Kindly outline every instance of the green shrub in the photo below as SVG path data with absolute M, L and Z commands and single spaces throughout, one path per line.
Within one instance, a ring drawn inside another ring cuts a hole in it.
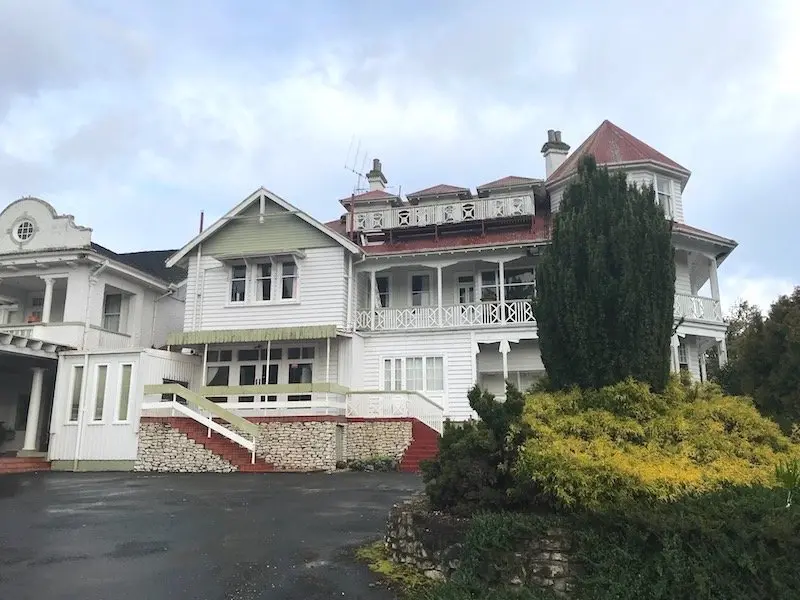
M 399 468 L 399 462 L 396 458 L 389 456 L 377 456 L 364 459 L 353 459 L 342 462 L 342 467 L 339 467 L 337 462 L 337 468 L 347 468 L 354 471 L 375 471 L 384 472 L 397 471 Z
M 524 418 L 532 433 L 524 443 L 516 474 L 520 493 L 530 488 L 529 498 L 560 509 L 599 509 L 620 503 L 650 501 L 673 501 L 688 494 L 718 489 L 728 484 L 757 484 L 774 485 L 774 469 L 778 462 L 798 455 L 798 448 L 782 435 L 777 424 L 760 416 L 749 399 L 724 396 L 715 384 L 683 386 L 673 377 L 663 394 L 652 393 L 646 385 L 629 380 L 603 389 L 535 394 L 528 397 Z
M 436 458 L 421 465 L 427 493 L 433 507 L 459 514 L 467 514 L 478 509 L 499 509 L 515 507 L 518 503 L 514 473 L 520 447 L 527 435 L 527 429 L 522 420 L 525 401 L 521 393 L 508 383 L 505 402 L 498 402 L 492 394 L 475 386 L 469 393 L 470 406 L 477 412 L 481 420 L 456 425 L 446 422 L 439 444 L 439 451 Z
M 800 586 L 800 511 L 785 510 L 781 493 L 768 488 L 738 486 L 696 496 L 688 496 L 674 503 L 628 504 L 599 512 L 579 514 L 569 517 L 575 537 L 576 557 L 582 565 L 574 598 L 597 600 L 763 600 L 797 597 Z

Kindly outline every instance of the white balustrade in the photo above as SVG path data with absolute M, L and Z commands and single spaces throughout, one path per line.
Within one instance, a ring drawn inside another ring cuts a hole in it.
M 682 294 L 675 294 L 674 314 L 675 318 L 682 318 L 693 319 L 717 322 L 723 322 L 723 317 L 720 301 L 709 297 L 694 296 Z
M 359 211 L 354 214 L 356 231 L 363 231 L 417 227 L 474 221 L 490 219 L 521 216 L 534 214 L 534 200 L 530 194 L 495 198 L 480 198 L 454 201 L 450 203 L 413 205 L 372 210 Z
M 376 391 L 353 391 L 347 395 L 346 416 L 353 418 L 415 418 L 437 432 L 442 433 L 444 417 L 443 407 L 433 400 L 419 392 L 413 391 Z
M 356 311 L 356 329 L 379 331 L 429 329 L 455 327 L 465 327 L 508 324 L 535 324 L 532 306 L 530 300 L 510 300 L 503 303 L 495 301 L 470 304 L 446 305 L 441 307 L 429 306 L 398 308 L 377 308 L 373 310 Z

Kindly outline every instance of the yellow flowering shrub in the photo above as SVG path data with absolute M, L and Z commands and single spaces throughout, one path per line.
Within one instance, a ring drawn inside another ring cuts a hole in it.
M 782 460 L 800 456 L 800 447 L 783 435 L 777 425 L 759 414 L 749 399 L 723 395 L 719 387 L 711 384 L 684 385 L 674 378 L 662 394 L 652 393 L 645 384 L 627 381 L 598 390 L 573 390 L 569 392 L 538 392 L 528 395 L 523 419 L 532 432 L 522 447 L 516 475 L 522 487 L 543 502 L 560 507 L 596 509 L 626 501 L 674 500 L 689 494 L 716 490 L 727 484 L 775 484 L 775 465 Z

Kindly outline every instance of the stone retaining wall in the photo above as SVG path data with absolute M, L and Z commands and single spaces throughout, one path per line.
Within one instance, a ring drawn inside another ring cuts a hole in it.
M 385 421 L 352 421 L 347 423 L 345 438 L 345 460 L 365 459 L 377 457 L 392 457 L 399 461 L 412 441 L 412 422 L 408 420 L 389 420 Z
M 134 467 L 134 471 L 185 472 L 229 472 L 236 471 L 236 467 L 226 460 L 188 438 L 185 434 L 165 424 L 159 423 L 140 423 L 137 457 Z
M 280 470 L 305 471 L 331 470 L 336 468 L 337 456 L 337 426 L 337 421 L 271 421 L 258 423 L 262 431 L 256 441 L 256 454 Z M 343 430 L 338 435 L 344 436 Z
M 470 523 L 468 519 L 461 519 L 430 511 L 425 499 L 418 497 L 393 507 L 387 525 L 385 543 L 393 561 L 413 566 L 422 571 L 431 579 L 444 580 L 450 577 L 460 564 L 462 543 Z M 525 540 L 518 549 L 503 557 L 502 571 L 505 584 L 549 588 L 559 595 L 567 596 L 571 589 L 575 564 L 570 558 L 570 542 L 566 532 L 559 529 L 549 529 L 545 534 L 535 539 Z

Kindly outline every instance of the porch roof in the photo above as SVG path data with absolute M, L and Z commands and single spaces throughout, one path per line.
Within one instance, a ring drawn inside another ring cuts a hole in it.
M 68 347 L 62 345 L 31 338 L 26 335 L 21 335 L 11 330 L 4 330 L 0 329 L 0 356 L 5 355 L 11 355 L 42 358 L 46 359 L 57 360 L 59 351 L 68 349 Z
M 232 329 L 174 332 L 168 335 L 167 345 L 184 346 L 202 344 L 237 343 L 323 339 L 337 337 L 337 325 L 325 325 L 282 327 L 259 329 Z

